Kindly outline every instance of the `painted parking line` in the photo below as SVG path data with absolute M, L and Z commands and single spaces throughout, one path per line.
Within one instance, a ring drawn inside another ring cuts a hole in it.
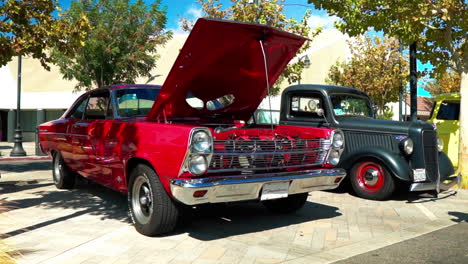
M 432 212 L 423 205 L 419 203 L 415 204 L 415 206 L 427 217 L 431 220 L 435 220 L 438 219 Z

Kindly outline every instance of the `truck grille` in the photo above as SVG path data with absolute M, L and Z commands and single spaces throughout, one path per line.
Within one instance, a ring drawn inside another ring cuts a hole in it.
M 438 154 L 437 145 L 436 132 L 429 130 L 425 130 L 422 132 L 423 136 L 424 159 L 426 167 L 426 174 L 428 178 L 432 181 L 438 181 Z
M 306 139 L 288 140 L 285 139 L 281 140 L 214 140 L 214 151 L 208 172 L 210 173 L 234 171 L 252 172 L 253 171 L 271 171 L 276 169 L 280 169 L 294 167 L 302 167 L 319 165 L 323 163 L 331 144 L 330 140 L 326 139 Z

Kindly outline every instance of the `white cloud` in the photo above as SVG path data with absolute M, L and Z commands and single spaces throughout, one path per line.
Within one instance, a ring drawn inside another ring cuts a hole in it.
M 191 16 L 195 19 L 197 19 L 201 17 L 202 17 L 202 9 L 200 8 L 196 8 L 192 7 L 185 13 Z
M 339 19 L 338 17 L 334 16 L 330 16 L 327 14 L 321 16 L 317 15 L 312 15 L 307 21 L 309 26 L 313 29 L 319 26 L 321 26 L 325 29 L 334 28 L 334 22 L 338 21 Z

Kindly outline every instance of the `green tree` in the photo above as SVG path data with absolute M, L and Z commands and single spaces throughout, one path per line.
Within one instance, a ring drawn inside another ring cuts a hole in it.
M 310 10 L 307 10 L 300 22 L 292 18 L 288 18 L 284 13 L 284 0 L 273 0 L 267 1 L 263 0 L 259 0 L 257 4 L 252 3 L 248 0 L 231 0 L 231 6 L 224 9 L 219 0 L 196 0 L 201 4 L 204 15 L 209 18 L 218 19 L 226 19 L 238 21 L 263 24 L 312 39 L 321 32 L 322 28 L 316 28 L 313 32 L 307 24 L 311 14 Z M 272 94 L 278 94 L 280 89 L 279 85 L 286 79 L 289 84 L 294 83 L 299 81 L 304 67 L 304 61 L 300 60 L 293 63 L 288 64 L 284 71 L 272 89 Z M 182 17 L 183 30 L 190 31 L 195 21 L 193 21 Z M 300 54 L 306 51 L 311 46 L 308 40 L 298 52 Z
M 361 34 L 371 28 L 377 31 L 382 31 L 386 34 L 397 38 L 406 44 L 417 43 L 418 51 L 417 57 L 424 63 L 430 62 L 434 67 L 431 73 L 433 77 L 444 74 L 448 69 L 452 69 L 460 75 L 461 110 L 460 117 L 460 142 L 459 169 L 464 178 L 464 187 L 468 187 L 468 45 L 467 41 L 468 21 L 468 3 L 464 0 L 396 0 L 392 1 L 382 0 L 308 0 L 308 3 L 312 3 L 318 8 L 327 10 L 329 14 L 338 16 L 342 20 L 337 23 L 338 28 L 352 36 Z
M 74 56 L 70 56 L 54 48 L 52 55 L 54 63 L 58 65 L 65 79 L 79 81 L 74 90 L 87 89 L 121 83 L 134 83 L 137 78 L 141 76 L 151 77 L 150 72 L 156 65 L 158 57 L 156 53 L 159 45 L 163 45 L 172 37 L 172 33 L 165 30 L 166 20 L 166 10 L 160 7 L 160 1 L 156 1 L 148 7 L 142 0 L 133 1 L 129 0 L 80 0 L 72 3 L 70 9 L 63 14 L 63 19 L 74 24 L 84 13 L 88 17 L 91 29 L 87 34 L 85 44 L 78 48 Z
M 383 40 L 378 37 L 372 38 L 367 36 L 365 37 L 357 37 L 349 42 L 352 55 L 350 61 L 338 62 L 330 68 L 326 82 L 333 84 L 351 87 L 358 89 L 367 93 L 373 102 L 378 108 L 379 116 L 384 117 L 388 110 L 385 106 L 387 103 L 398 101 L 399 95 L 399 86 L 405 87 L 407 83 L 408 69 L 408 64 L 407 60 L 399 51 L 399 43 L 397 40 L 385 37 Z
M 73 25 L 61 19 L 54 18 L 53 14 L 57 9 L 57 3 L 53 0 L 0 0 L 0 67 L 9 62 L 13 56 L 24 55 L 28 55 L 38 59 L 45 68 L 49 69 L 47 63 L 51 61 L 46 51 L 51 48 L 55 48 L 62 51 L 65 54 L 72 54 L 75 47 L 79 46 L 84 38 L 88 26 L 86 17 L 81 15 L 77 19 Z M 68 39 L 67 44 L 62 40 Z

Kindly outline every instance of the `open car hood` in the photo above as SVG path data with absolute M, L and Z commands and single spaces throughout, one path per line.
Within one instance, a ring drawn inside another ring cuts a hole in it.
M 228 21 L 213 20 L 201 18 L 197 21 L 179 54 L 148 116 L 149 119 L 167 118 L 211 117 L 236 120 L 248 120 L 251 116 L 267 93 L 267 86 L 264 59 L 260 41 L 263 43 L 266 59 L 269 83 L 271 88 L 287 64 L 295 55 L 306 39 L 302 37 L 266 26 Z M 195 97 L 199 99 L 192 98 L 187 100 L 187 97 Z

